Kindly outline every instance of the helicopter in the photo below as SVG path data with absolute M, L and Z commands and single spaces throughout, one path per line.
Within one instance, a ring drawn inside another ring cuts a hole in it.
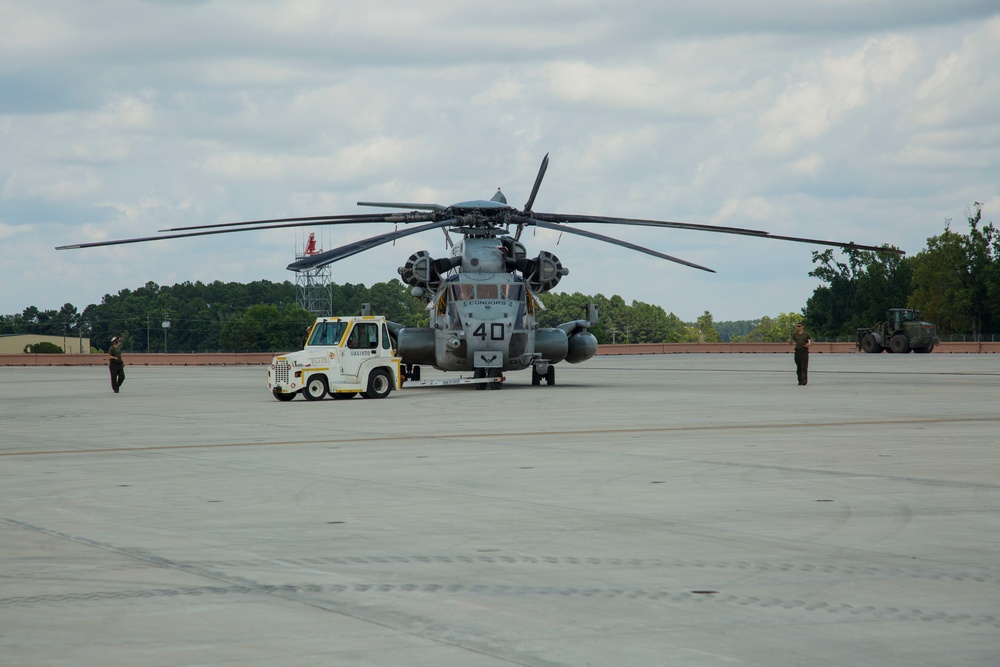
M 532 385 L 555 385 L 555 365 L 564 361 L 575 365 L 595 356 L 599 342 L 590 330 L 598 321 L 597 307 L 590 305 L 584 318 L 549 328 L 538 326 L 538 314 L 545 308 L 538 296 L 556 287 L 569 271 L 555 254 L 543 249 L 531 258 L 521 238 L 525 228 L 535 227 L 573 234 L 622 247 L 713 274 L 712 269 L 643 246 L 571 226 L 575 223 L 656 227 L 740 235 L 852 249 L 903 254 L 897 248 L 769 234 L 765 231 L 715 225 L 599 216 L 537 212 L 532 209 L 550 160 L 545 154 L 524 208 L 512 208 L 500 188 L 489 200 L 471 200 L 449 205 L 394 202 L 358 202 L 359 206 L 407 210 L 381 213 L 300 217 L 169 228 L 159 232 L 164 235 L 57 246 L 57 251 L 235 232 L 315 225 L 394 223 L 395 230 L 304 257 L 288 265 L 287 269 L 298 272 L 316 269 L 411 235 L 441 228 L 451 253 L 445 257 L 436 257 L 424 250 L 411 254 L 397 272 L 414 297 L 426 302 L 430 326 L 408 327 L 391 322 L 388 328 L 395 339 L 404 379 L 419 380 L 422 364 L 444 371 L 472 372 L 474 378 L 502 379 L 505 372 L 531 369 Z M 477 388 L 502 388 L 502 381 L 476 383 Z

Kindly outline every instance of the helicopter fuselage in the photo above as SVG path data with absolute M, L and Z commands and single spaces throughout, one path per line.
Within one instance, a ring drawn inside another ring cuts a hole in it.
M 430 365 L 445 371 L 472 371 L 481 376 L 531 368 L 545 376 L 549 365 L 569 359 L 573 364 L 588 359 L 596 353 L 597 340 L 586 328 L 594 324 L 582 319 L 568 328 L 538 328 L 536 316 L 544 307 L 527 280 L 509 267 L 525 257 L 524 246 L 507 236 L 498 236 L 499 229 L 488 225 L 464 229 L 465 239 L 453 247 L 450 261 L 431 260 L 428 253 L 415 254 L 399 272 L 428 302 L 430 326 L 426 328 L 402 328 L 397 331 L 398 352 L 406 366 Z M 442 278 L 431 266 L 452 268 L 451 275 Z M 468 202 L 479 209 L 484 202 Z

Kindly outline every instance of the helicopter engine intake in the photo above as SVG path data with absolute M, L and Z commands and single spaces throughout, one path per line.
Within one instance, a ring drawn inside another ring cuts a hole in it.
M 414 287 L 420 287 L 432 291 L 436 289 L 440 283 L 440 274 L 434 266 L 434 261 L 427 250 L 421 250 L 411 255 L 402 267 L 396 269 L 404 282 Z
M 554 254 L 547 251 L 541 251 L 534 260 L 520 259 L 515 262 L 515 267 L 520 270 L 530 289 L 536 293 L 543 293 L 551 290 L 557 285 L 563 276 L 568 275 L 569 271 Z

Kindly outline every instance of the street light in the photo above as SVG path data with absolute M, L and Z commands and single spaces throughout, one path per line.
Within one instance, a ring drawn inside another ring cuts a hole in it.
M 167 353 L 167 332 L 171 325 L 169 318 L 165 314 L 165 318 L 162 324 L 164 335 L 164 352 Z

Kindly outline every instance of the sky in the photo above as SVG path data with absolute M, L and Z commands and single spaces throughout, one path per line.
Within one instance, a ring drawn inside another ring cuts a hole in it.
M 286 268 L 312 231 L 323 250 L 392 230 L 384 224 L 261 231 L 92 249 L 56 251 L 57 245 L 153 235 L 168 227 L 283 217 L 372 212 L 357 201 L 393 201 L 447 204 L 491 197 L 499 186 L 515 208 L 525 205 L 542 157 L 551 159 L 533 210 L 746 227 L 783 235 L 898 246 L 912 256 L 950 224 L 961 232 L 976 201 L 983 205 L 983 221 L 1000 220 L 1000 10 L 994 0 L 788 0 L 681 2 L 650 0 L 511 0 L 501 3 L 398 1 L 4 0 L 0 13 L 0 314 L 88 305 L 124 289 L 198 281 L 295 280 Z M 555 291 L 613 296 L 654 304 L 690 323 L 708 310 L 717 322 L 799 311 L 821 282 L 811 276 L 813 245 L 689 231 L 584 225 L 580 226 L 716 269 L 713 275 L 584 237 L 538 230 L 525 233 L 529 256 L 548 249 L 570 270 Z M 447 257 L 444 235 L 435 229 L 330 265 L 333 282 L 369 285 L 399 277 L 396 269 L 417 249 Z

